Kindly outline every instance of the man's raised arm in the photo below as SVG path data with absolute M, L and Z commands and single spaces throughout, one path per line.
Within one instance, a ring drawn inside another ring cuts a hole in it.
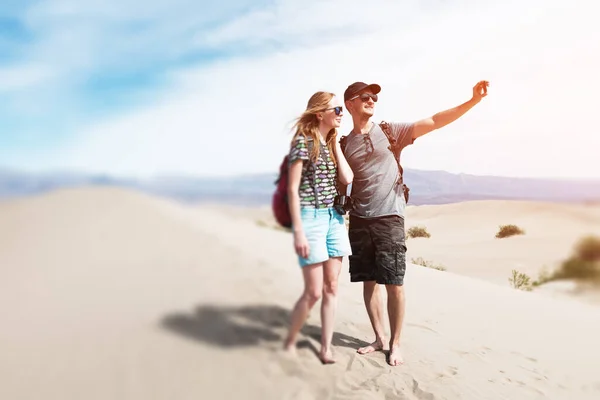
M 481 101 L 481 99 L 487 95 L 487 89 L 489 85 L 489 81 L 479 81 L 473 88 L 473 95 L 471 99 L 464 103 L 458 106 L 438 113 L 430 117 L 415 122 L 413 132 L 413 140 L 432 131 L 443 127 L 453 122 L 459 118 Z

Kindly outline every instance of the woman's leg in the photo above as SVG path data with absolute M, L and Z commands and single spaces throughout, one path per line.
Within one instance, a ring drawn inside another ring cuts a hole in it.
M 302 270 L 304 281 L 304 292 L 296 303 L 292 312 L 289 332 L 284 345 L 285 349 L 289 351 L 294 351 L 296 346 L 297 337 L 308 316 L 309 312 L 315 304 L 320 299 L 323 288 L 323 274 L 322 269 L 323 263 L 304 266 Z
M 322 362 L 327 363 L 333 363 L 333 359 L 331 349 L 331 344 L 334 328 L 335 316 L 337 305 L 338 280 L 342 264 L 342 257 L 334 257 L 323 263 L 323 297 L 321 307 L 321 319 L 322 327 L 321 348 L 320 357 Z

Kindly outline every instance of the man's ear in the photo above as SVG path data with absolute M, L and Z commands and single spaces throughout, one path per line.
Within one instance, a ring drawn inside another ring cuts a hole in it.
M 349 113 L 352 114 L 352 103 L 350 101 L 346 101 L 344 102 L 346 110 L 348 110 Z

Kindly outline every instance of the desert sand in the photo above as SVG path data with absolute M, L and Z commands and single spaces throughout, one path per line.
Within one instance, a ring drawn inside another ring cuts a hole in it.
M 423 257 L 448 267 L 444 272 L 409 264 L 406 277 L 407 313 L 401 342 L 405 365 L 389 367 L 382 352 L 361 356 L 355 349 L 373 339 L 362 301 L 361 286 L 348 282 L 347 259 L 342 270 L 334 348 L 337 364 L 322 366 L 315 354 L 319 341 L 319 302 L 304 328 L 297 359 L 280 353 L 291 307 L 303 288 L 289 233 L 272 228 L 264 219 L 268 210 L 234 210 L 221 206 L 191 207 L 122 189 L 83 188 L 0 202 L 0 312 L 4 320 L 0 335 L 0 399 L 10 399 L 338 399 L 600 399 L 600 345 L 600 307 L 572 298 L 515 290 L 505 282 L 513 266 L 531 272 L 566 255 L 580 232 L 597 229 L 598 210 L 524 203 L 515 204 L 478 202 L 453 205 L 410 208 L 406 226 L 427 225 L 431 239 L 409 239 L 409 257 Z M 528 234 L 499 241 L 493 238 L 499 224 L 521 224 Z M 461 223 L 462 233 L 452 232 L 453 220 Z

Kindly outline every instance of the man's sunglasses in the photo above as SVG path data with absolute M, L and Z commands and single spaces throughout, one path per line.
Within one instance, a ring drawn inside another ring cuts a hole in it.
M 375 94 L 363 93 L 363 94 L 352 97 L 354 98 L 349 99 L 349 101 L 359 98 L 364 102 L 369 101 L 367 100 L 371 99 L 375 102 L 377 102 L 378 98 L 377 94 Z
M 338 116 L 342 113 L 343 109 L 343 107 L 341 106 L 336 106 L 338 107 L 329 108 L 324 111 L 333 110 L 334 110 L 335 114 Z

